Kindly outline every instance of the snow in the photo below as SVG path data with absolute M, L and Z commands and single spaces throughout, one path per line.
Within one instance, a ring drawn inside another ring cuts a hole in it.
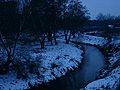
M 112 71 L 109 75 L 110 76 L 105 77 L 105 78 L 94 81 L 86 86 L 85 89 L 86 90 L 115 90 L 119 84 L 120 82 L 120 66 L 118 67 Z
M 32 54 L 34 58 L 35 58 L 39 57 L 39 55 L 42 55 L 43 58 L 41 59 L 42 63 L 41 61 L 41 67 L 42 67 L 46 68 L 46 72 L 45 70 L 43 77 L 44 75 L 45 78 L 46 83 L 48 80 L 47 81 L 46 77 L 52 79 L 56 78 L 54 77 L 59 77 L 63 75 L 65 75 L 65 73 L 69 70 L 73 70 L 73 68 L 78 67 L 79 63 L 81 63 L 82 56 L 81 58 L 82 51 L 71 45 L 60 43 L 56 46 L 51 46 L 44 51 L 38 55 L 39 54 Z M 53 64 L 57 67 L 53 68 L 52 68 L 52 64 Z M 51 77 L 51 73 L 54 73 L 55 76 L 52 75 Z
M 75 68 L 80 64 L 82 59 L 82 55 L 80 55 L 84 52 L 80 49 L 76 48 L 74 44 L 66 44 L 61 41 L 59 41 L 58 45 L 54 46 L 47 45 L 45 49 L 42 50 L 38 49 L 39 46 L 33 46 L 30 52 L 29 51 L 29 55 L 32 61 L 39 62 L 38 70 L 40 73 L 40 77 L 37 76 L 37 75 L 29 73 L 27 79 L 17 79 L 16 77 L 16 73 L 14 71 L 10 71 L 8 74 L 4 75 L 0 75 L 0 90 L 10 90 L 8 89 L 17 90 L 21 90 L 29 88 L 29 84 L 33 86 L 39 84 L 41 84 L 43 82 L 50 82 L 48 81 L 53 80 L 66 74 L 66 72 L 67 72 L 74 69 Z M 40 50 L 39 52 L 36 52 L 36 50 Z M 21 52 L 22 53 L 25 51 Z
M 11 90 L 9 89 L 15 90 L 20 89 L 18 90 L 23 90 L 23 88 L 27 88 L 26 85 L 27 87 L 26 83 L 27 84 L 25 80 L 16 79 L 15 75 L 16 76 L 12 71 L 11 73 L 7 73 L 9 74 L 2 76 L 4 75 L 0 75 L 0 90 Z
M 120 51 L 118 51 L 118 52 L 113 54 L 110 58 L 109 61 L 111 65 L 112 65 L 119 60 L 120 60 Z
M 80 34 L 77 35 L 79 36 L 71 40 L 75 42 L 88 44 L 95 45 L 103 46 L 104 45 L 107 43 L 107 40 L 102 37 L 94 36 L 90 35 L 86 35 L 78 33 Z
M 118 45 L 120 45 L 120 36 L 116 36 L 112 38 L 112 40 L 111 44 Z
M 113 53 L 109 60 L 110 64 L 112 65 L 118 61 L 119 59 L 120 61 L 120 45 L 119 47 L 120 43 L 120 36 L 116 36 L 118 37 L 113 37 L 111 44 L 115 46 L 112 48 L 117 47 L 118 47 L 118 52 Z

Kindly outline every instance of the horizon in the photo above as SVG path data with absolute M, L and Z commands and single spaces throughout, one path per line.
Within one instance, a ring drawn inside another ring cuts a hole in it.
M 115 16 L 119 16 L 120 14 L 120 9 L 119 11 L 120 6 L 119 3 L 120 5 L 120 0 L 115 0 L 117 1 L 111 0 L 104 0 L 106 1 L 100 0 L 99 1 L 93 0 L 89 1 L 91 0 L 81 0 L 82 4 L 85 5 L 90 14 L 91 19 L 96 19 L 96 18 L 99 13 L 103 13 L 101 14 L 105 15 L 109 14 Z

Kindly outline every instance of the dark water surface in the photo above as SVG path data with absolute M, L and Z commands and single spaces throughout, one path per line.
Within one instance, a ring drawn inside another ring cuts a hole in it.
M 102 67 L 106 66 L 105 65 L 105 62 L 103 54 L 95 47 L 93 46 L 86 46 L 88 45 L 84 46 L 85 50 L 84 60 L 83 63 L 80 67 L 81 68 L 76 69 L 75 71 L 71 72 L 64 76 L 56 80 L 52 81 L 49 83 L 41 85 L 38 87 L 31 88 L 31 90 L 78 90 L 83 87 L 87 85 L 90 82 L 95 80 L 98 75 L 99 70 L 103 68 Z

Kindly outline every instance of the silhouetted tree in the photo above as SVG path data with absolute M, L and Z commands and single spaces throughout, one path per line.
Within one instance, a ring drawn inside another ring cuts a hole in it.
M 57 24 L 61 8 L 61 6 L 64 0 L 32 0 L 31 4 L 31 8 L 32 14 L 31 14 L 33 25 L 34 31 L 35 29 L 38 34 L 39 39 L 40 38 L 41 45 L 42 47 L 40 48 L 44 48 L 43 46 L 45 42 L 46 34 L 49 42 L 50 40 L 52 46 L 52 39 L 53 37 L 56 45 L 57 44 L 56 37 L 56 31 L 58 23 Z
M 0 22 L 1 26 L 0 31 L 0 39 L 1 43 L 5 50 L 7 54 L 7 59 L 5 63 L 4 62 L 4 66 L 3 64 L 0 69 L 0 73 L 4 73 L 3 74 L 7 72 L 10 64 L 14 59 L 16 49 L 17 43 L 22 31 L 22 28 L 24 24 L 25 18 L 18 14 L 17 9 L 17 3 L 13 1 L 9 1 L 7 2 L 1 2 L 0 5 Z
M 82 5 L 81 1 L 77 0 L 69 0 L 65 7 L 64 11 L 62 12 L 64 13 L 63 16 L 63 25 L 65 32 L 64 30 L 65 34 L 65 37 L 66 43 L 69 43 L 71 35 L 72 34 L 74 38 L 75 36 L 75 32 L 81 29 L 81 28 L 89 18 L 88 13 L 88 11 L 87 11 L 85 6 Z M 69 33 L 69 37 L 68 35 Z

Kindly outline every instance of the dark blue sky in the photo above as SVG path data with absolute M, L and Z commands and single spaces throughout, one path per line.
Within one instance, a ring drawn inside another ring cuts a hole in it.
M 120 15 L 120 0 L 81 0 L 85 6 L 86 6 L 89 11 L 91 15 L 89 15 L 93 18 L 91 19 L 95 19 L 96 16 L 100 13 L 106 14 L 110 14 L 116 16 Z

